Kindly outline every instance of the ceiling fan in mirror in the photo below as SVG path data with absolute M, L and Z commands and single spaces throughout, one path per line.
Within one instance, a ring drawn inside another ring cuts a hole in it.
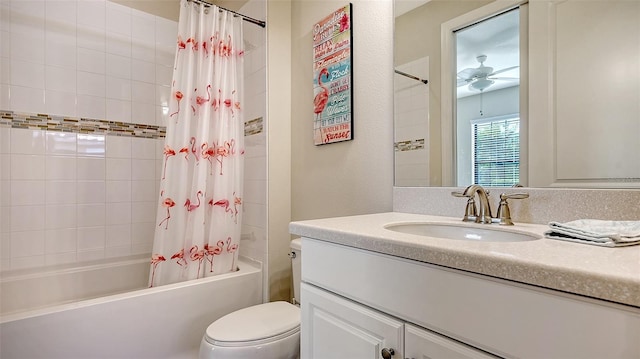
M 457 87 L 468 85 L 469 90 L 476 90 L 481 92 L 483 91 L 495 83 L 495 81 L 504 80 L 518 80 L 518 78 L 497 76 L 496 75 L 518 68 L 520 66 L 513 66 L 494 71 L 494 68 L 489 66 L 485 66 L 484 63 L 487 59 L 487 55 L 480 55 L 475 58 L 480 64 L 480 66 L 475 68 L 467 68 L 457 73 Z

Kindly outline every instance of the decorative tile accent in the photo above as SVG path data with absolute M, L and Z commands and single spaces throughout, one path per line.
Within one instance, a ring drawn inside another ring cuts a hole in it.
M 263 132 L 263 128 L 264 124 L 263 117 L 260 117 L 255 119 L 248 121 L 245 122 L 244 133 L 245 136 L 248 136 L 258 134 Z
M 418 139 L 416 140 L 409 140 L 396 142 L 394 143 L 394 147 L 395 151 L 409 151 L 413 150 L 424 149 L 424 147 L 425 139 Z
M 166 127 L 162 126 L 139 124 L 116 121 L 101 120 L 85 118 L 77 118 L 62 116 L 44 114 L 22 113 L 4 110 L 0 110 L 0 127 L 4 127 L 28 129 L 38 129 L 48 131 L 52 131 L 76 133 L 88 133 L 145 138 L 164 138 L 166 135 Z M 244 135 L 248 136 L 262 133 L 264 129 L 264 123 L 263 116 L 255 119 L 245 122 Z
M 88 133 L 146 138 L 164 138 L 166 134 L 166 127 L 162 126 L 149 125 L 83 118 L 77 118 L 44 114 L 18 113 L 12 111 L 0 110 L 0 127 L 5 127 L 29 129 L 37 129 L 49 131 L 69 132 L 74 133 Z

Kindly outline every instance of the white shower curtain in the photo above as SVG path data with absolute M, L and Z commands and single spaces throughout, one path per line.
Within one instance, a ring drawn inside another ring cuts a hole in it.
M 242 19 L 225 10 L 185 0 L 181 0 L 177 46 L 165 143 L 156 226 L 149 282 L 150 287 L 234 271 L 238 252 L 242 213 L 244 139 L 244 123 L 242 115 L 243 97 L 243 46 Z

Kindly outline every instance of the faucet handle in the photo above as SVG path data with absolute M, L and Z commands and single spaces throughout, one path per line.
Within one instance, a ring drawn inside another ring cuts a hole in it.
M 505 201 L 507 199 L 524 199 L 529 197 L 529 194 L 527 193 L 516 193 L 508 194 L 502 193 L 500 196 L 501 201 L 504 197 Z
M 478 215 L 477 206 L 476 208 L 474 197 L 469 197 L 467 203 L 465 207 L 465 213 L 463 219 L 466 222 L 475 221 Z
M 529 197 L 529 193 L 516 193 L 508 194 L 502 193 L 500 196 L 500 201 L 496 216 L 499 220 L 499 225 L 512 225 L 514 224 L 511 219 L 509 206 L 507 200 L 508 199 L 524 199 Z
M 465 209 L 465 213 L 463 219 L 463 221 L 469 222 L 470 221 L 474 221 L 477 216 L 477 208 L 475 204 L 474 196 L 470 196 L 466 195 L 462 192 L 461 192 L 454 191 L 450 194 L 455 197 L 464 197 L 468 198 L 467 203 Z

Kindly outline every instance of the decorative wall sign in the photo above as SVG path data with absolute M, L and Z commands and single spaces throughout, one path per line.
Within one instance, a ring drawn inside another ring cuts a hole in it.
M 314 89 L 314 145 L 320 145 L 349 140 L 353 140 L 352 85 L 352 66 L 351 55 L 352 49 L 351 12 L 351 3 L 335 11 L 330 15 L 314 25 L 313 29 L 314 77 L 313 83 Z

